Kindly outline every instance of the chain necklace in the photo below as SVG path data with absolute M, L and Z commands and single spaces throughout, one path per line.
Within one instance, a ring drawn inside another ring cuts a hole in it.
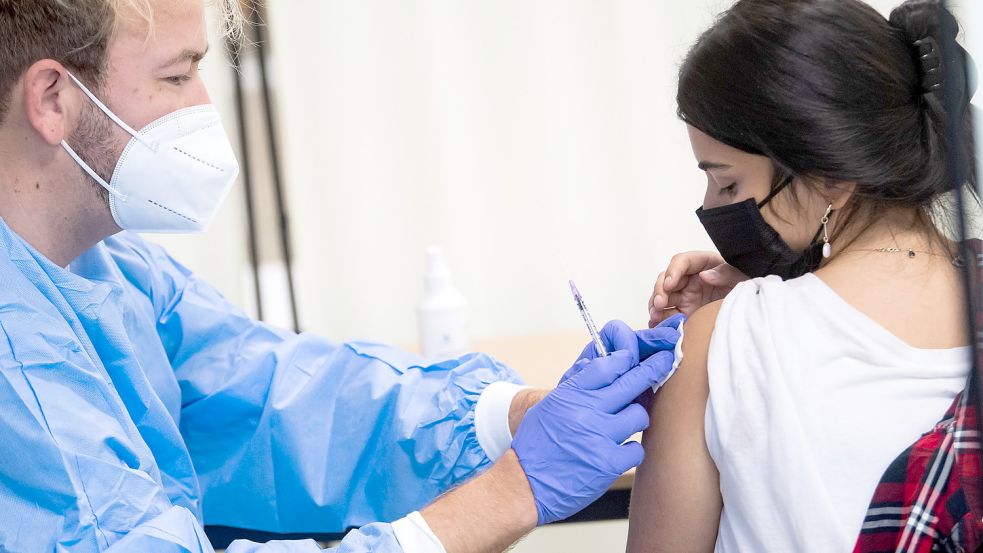
M 959 254 L 955 256 L 933 252 L 920 250 L 916 250 L 911 248 L 885 247 L 880 248 L 862 249 L 854 249 L 846 250 L 841 253 L 846 253 L 852 251 L 862 251 L 884 253 L 904 253 L 908 259 L 912 259 L 916 258 L 918 254 L 922 254 L 930 256 L 948 258 L 955 266 L 960 267 L 964 266 L 965 262 Z

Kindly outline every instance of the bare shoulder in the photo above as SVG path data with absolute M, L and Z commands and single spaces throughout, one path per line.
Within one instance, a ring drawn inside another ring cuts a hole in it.
M 698 310 L 684 323 L 685 327 L 686 339 L 683 344 L 684 352 L 688 348 L 692 349 L 693 353 L 697 353 L 701 350 L 708 349 L 709 341 L 711 336 L 724 300 L 719 300 L 708 304 Z
M 686 322 L 687 328 L 695 327 L 703 329 L 711 333 L 720 310 L 725 300 L 721 299 L 710 303 L 697 310 Z
M 698 309 L 684 324 L 684 335 L 681 348 L 682 352 L 682 359 L 676 374 L 670 381 L 677 379 L 687 381 L 699 381 L 706 382 L 706 368 L 710 342 L 717 319 L 722 306 L 723 300 L 718 300 Z M 672 389 L 667 382 L 666 387 Z
M 629 553 L 674 552 L 710 552 L 714 547 L 722 504 L 719 489 L 719 475 L 707 448 L 704 436 L 704 418 L 709 390 L 706 366 L 709 345 L 721 304 L 716 302 L 699 309 L 685 324 L 682 346 L 682 360 L 675 374 L 656 395 L 651 412 L 651 427 L 644 433 L 645 461 L 638 469 L 632 493 L 628 547 Z
M 707 362 L 710 342 L 718 315 L 722 304 L 722 300 L 707 305 L 699 309 L 684 323 L 681 349 L 682 357 L 675 374 L 659 391 L 653 410 L 653 424 L 657 424 L 661 433 L 672 434 L 699 429 L 702 440 L 703 417 L 709 392 L 707 369 Z M 683 420 L 687 424 L 678 424 Z

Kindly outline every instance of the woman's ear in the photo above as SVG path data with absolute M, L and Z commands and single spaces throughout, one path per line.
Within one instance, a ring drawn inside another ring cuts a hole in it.
M 832 205 L 834 210 L 840 210 L 845 206 L 855 192 L 857 183 L 854 181 L 841 181 L 828 178 L 822 179 L 822 192 L 825 199 Z

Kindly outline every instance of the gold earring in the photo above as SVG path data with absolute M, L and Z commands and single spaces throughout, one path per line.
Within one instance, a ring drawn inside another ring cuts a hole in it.
M 821 220 L 823 231 L 823 245 L 822 252 L 823 258 L 828 259 L 831 255 L 832 251 L 829 239 L 828 230 L 829 217 L 833 209 L 832 203 L 830 204 Z

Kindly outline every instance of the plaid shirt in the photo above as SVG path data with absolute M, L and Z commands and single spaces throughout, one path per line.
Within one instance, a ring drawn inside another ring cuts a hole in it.
M 958 395 L 941 421 L 894 461 L 887 470 L 877 487 L 853 553 L 894 552 L 898 553 L 975 552 L 983 550 L 983 498 L 981 494 L 981 439 L 978 421 L 979 392 L 976 378 L 970 377 L 968 388 Z M 972 303 L 977 330 L 983 330 L 983 296 L 979 277 L 983 269 L 983 242 L 976 239 L 964 242 L 963 261 L 974 260 L 973 287 L 977 296 Z M 983 347 L 978 343 L 974 353 L 977 366 L 983 366 Z M 977 338 L 983 344 L 983 331 Z
M 981 502 L 979 481 L 981 465 L 980 445 L 975 394 L 960 393 L 942 420 L 890 465 L 877 488 L 867 514 L 854 553 L 886 552 L 913 553 L 978 551 L 983 543 L 983 508 Z

